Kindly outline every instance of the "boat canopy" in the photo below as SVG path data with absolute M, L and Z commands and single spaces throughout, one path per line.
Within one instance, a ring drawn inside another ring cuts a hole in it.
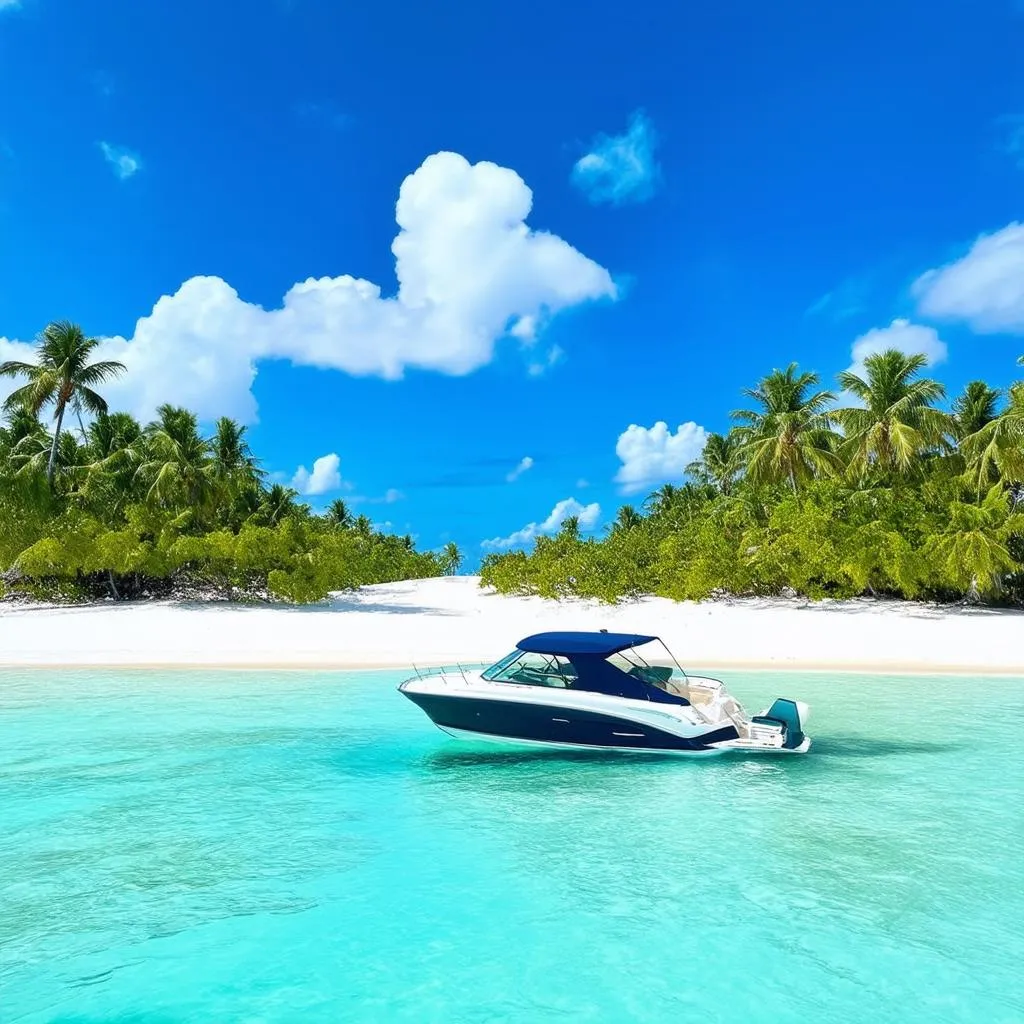
M 522 651 L 550 655 L 589 655 L 604 657 L 659 639 L 653 636 L 627 633 L 563 631 L 541 633 L 529 636 L 519 641 L 516 647 Z

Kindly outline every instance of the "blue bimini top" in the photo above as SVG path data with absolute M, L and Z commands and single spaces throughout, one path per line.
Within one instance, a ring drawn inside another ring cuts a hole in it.
M 525 638 L 516 645 L 520 650 L 533 653 L 568 656 L 573 655 L 591 655 L 603 657 L 659 639 L 653 636 L 627 633 L 566 631 L 540 633 Z
M 607 660 L 610 656 L 658 639 L 654 636 L 627 633 L 587 632 L 565 632 L 537 633 L 518 642 L 519 651 L 566 658 L 572 665 L 577 675 L 571 686 L 576 689 L 621 697 L 670 704 L 685 705 L 690 702 L 679 694 L 662 689 L 643 676 L 635 674 L 639 666 L 627 671 Z

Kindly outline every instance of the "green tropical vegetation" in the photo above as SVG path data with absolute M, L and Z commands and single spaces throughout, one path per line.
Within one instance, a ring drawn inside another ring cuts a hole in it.
M 124 412 L 109 412 L 102 386 L 125 372 L 121 363 L 93 360 L 98 344 L 73 323 L 50 324 L 38 339 L 36 361 L 0 363 L 0 375 L 21 382 L 4 402 L 0 439 L 0 593 L 61 601 L 105 596 L 116 600 L 160 596 L 312 602 L 334 591 L 364 584 L 455 573 L 463 558 L 454 543 L 439 553 L 417 551 L 411 538 L 378 532 L 366 516 L 353 517 L 343 500 L 334 501 L 323 514 L 316 514 L 288 487 L 268 481 L 248 443 L 245 428 L 228 418 L 218 419 L 210 436 L 204 436 L 193 412 L 167 404 L 145 426 Z M 52 433 L 39 417 L 52 411 Z
M 660 487 L 639 509 L 626 504 L 602 537 L 581 537 L 578 520 L 568 519 L 556 536 L 537 538 L 532 550 L 487 555 L 482 566 L 482 583 L 504 593 L 594 597 L 609 602 L 649 593 L 682 600 L 716 596 L 800 594 L 812 598 L 882 595 L 901 598 L 1024 604 L 1024 380 L 1011 385 L 1006 393 L 974 380 L 943 410 L 944 386 L 924 375 L 925 357 L 889 350 L 866 357 L 861 371 L 840 373 L 835 393 L 821 388 L 819 377 L 794 365 L 773 372 L 743 393 L 748 405 L 732 414 L 734 426 L 727 434 L 708 434 L 701 457 L 686 467 L 686 478 Z

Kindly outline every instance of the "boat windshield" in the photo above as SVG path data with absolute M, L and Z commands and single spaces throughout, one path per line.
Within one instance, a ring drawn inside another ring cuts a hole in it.
M 517 649 L 482 673 L 483 679 L 493 682 L 564 688 L 578 686 L 581 682 L 578 671 L 568 657 L 562 655 L 528 652 Z M 654 641 L 610 655 L 605 660 L 621 672 L 644 684 L 685 699 L 688 691 L 686 674 L 661 640 Z M 584 682 L 581 688 L 590 689 Z
M 572 686 L 577 677 L 576 671 L 567 658 L 556 655 L 541 654 L 516 650 L 483 672 L 482 677 L 489 681 L 542 686 L 567 687 Z
M 607 660 L 625 673 L 667 692 L 686 697 L 688 691 L 686 674 L 667 647 L 659 638 L 645 644 L 611 655 Z

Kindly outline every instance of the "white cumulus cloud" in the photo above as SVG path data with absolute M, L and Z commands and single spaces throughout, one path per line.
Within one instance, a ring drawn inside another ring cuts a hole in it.
M 342 482 L 340 471 L 340 458 L 336 453 L 331 453 L 314 460 L 312 472 L 308 471 L 303 465 L 298 468 L 292 479 L 291 486 L 301 494 L 311 496 L 324 494 L 341 488 Z
M 888 327 L 872 329 L 854 340 L 851 353 L 853 363 L 850 369 L 859 373 L 863 371 L 864 360 L 869 356 L 890 349 L 895 349 L 909 355 L 922 354 L 927 358 L 928 366 L 943 362 L 947 356 L 947 346 L 934 328 L 913 323 L 906 319 L 895 319 Z
M 906 319 L 895 319 L 888 327 L 872 329 L 857 338 L 852 345 L 851 354 L 852 363 L 847 370 L 866 378 L 865 358 L 893 348 L 908 355 L 924 354 L 929 366 L 945 361 L 947 357 L 947 346 L 934 328 L 913 323 Z M 859 406 L 863 403 L 851 392 L 844 390 L 837 394 L 836 403 L 839 407 Z
M 98 145 L 104 157 L 110 165 L 115 175 L 121 180 L 127 180 L 136 174 L 142 167 L 142 161 L 139 154 L 126 147 L 112 144 L 102 140 Z
M 981 333 L 1024 333 L 1024 224 L 1015 222 L 996 232 L 979 237 L 965 256 L 940 268 L 930 270 L 918 279 L 913 286 L 921 315 L 964 321 L 975 331 Z
M 631 117 L 626 133 L 615 136 L 600 134 L 594 140 L 590 151 L 580 158 L 574 166 L 571 181 L 593 203 L 610 203 L 614 205 L 647 200 L 654 194 L 659 172 L 654 153 L 657 140 L 653 125 L 641 110 Z
M 534 464 L 533 458 L 529 456 L 524 456 L 514 469 L 507 474 L 506 479 L 510 483 L 515 481 L 526 472 L 532 468 Z
M 501 549 L 528 544 L 541 534 L 555 534 L 566 519 L 574 516 L 578 517 L 580 528 L 584 530 L 592 529 L 596 524 L 600 516 L 600 507 L 598 503 L 583 505 L 571 497 L 557 503 L 548 517 L 542 522 L 532 522 L 507 537 L 490 539 L 482 542 L 483 547 Z
M 619 436 L 616 446 L 616 454 L 622 463 L 614 479 L 623 494 L 631 494 L 668 482 L 681 481 L 687 465 L 699 456 L 704 447 L 707 435 L 704 428 L 691 421 L 683 424 L 673 433 L 663 420 L 648 428 L 632 424 Z
M 395 215 L 400 230 L 392 245 L 399 291 L 386 297 L 377 284 L 347 275 L 306 280 L 291 287 L 277 310 L 244 301 L 227 282 L 217 277 L 191 277 L 172 295 L 161 297 L 150 314 L 138 321 L 132 338 L 107 338 L 102 357 L 122 360 L 129 372 L 106 390 L 112 405 L 148 419 L 162 400 L 189 406 L 204 420 L 225 414 L 252 423 L 258 414 L 251 388 L 261 359 L 286 359 L 294 364 L 398 380 L 409 367 L 454 375 L 468 374 L 492 360 L 496 343 L 513 332 L 522 344 L 558 311 L 591 300 L 616 298 L 616 288 L 608 271 L 553 234 L 526 226 L 533 194 L 515 171 L 485 162 L 472 165 L 459 154 L 444 152 L 430 156 L 401 185 Z

